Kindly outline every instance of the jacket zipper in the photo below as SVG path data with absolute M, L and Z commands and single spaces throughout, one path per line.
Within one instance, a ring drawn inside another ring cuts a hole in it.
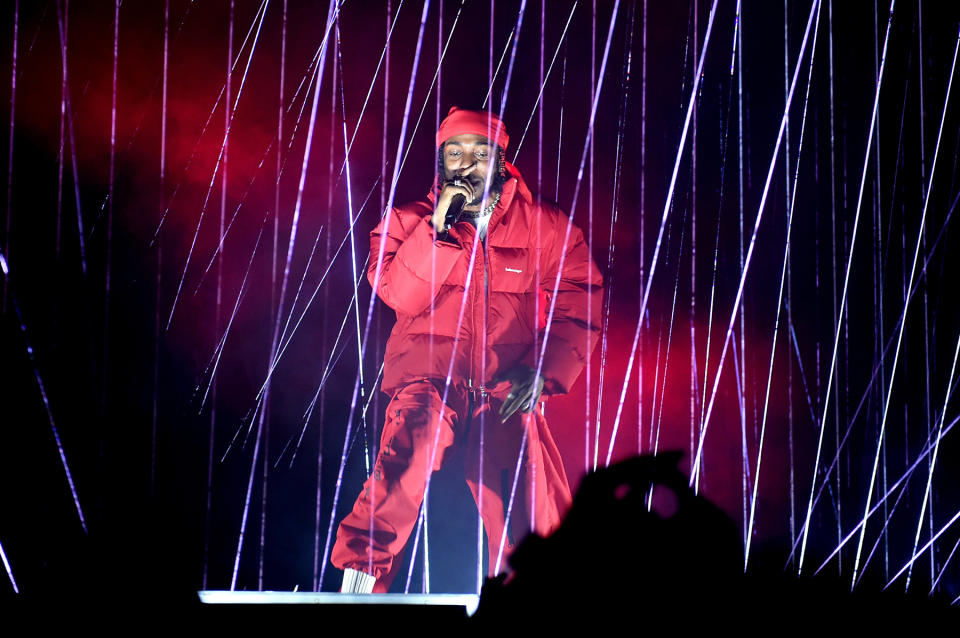
M 480 295 L 479 291 L 474 293 L 474 302 L 471 314 L 472 331 L 470 365 L 470 374 L 468 378 L 468 387 L 472 390 L 478 389 L 483 396 L 486 392 L 485 379 L 481 379 L 485 373 L 482 360 L 477 357 L 477 351 L 478 345 L 482 348 L 486 340 L 486 336 L 488 317 L 489 293 L 488 258 L 488 250 L 485 235 L 482 239 L 478 229 L 474 226 L 474 241 L 481 241 L 483 250 L 482 255 L 483 288 L 482 297 L 483 302 L 482 329 L 478 331 L 477 326 L 475 307 Z M 478 383 L 476 377 L 481 377 Z
M 484 257 L 483 264 L 484 287 L 483 294 L 483 310 L 482 331 L 480 344 L 481 348 L 481 367 L 480 374 L 481 380 L 480 391 L 483 396 L 486 392 L 486 363 L 485 358 L 487 349 L 485 348 L 488 339 L 489 301 L 489 278 L 488 274 L 489 254 L 486 240 L 487 236 L 485 233 L 481 239 Z

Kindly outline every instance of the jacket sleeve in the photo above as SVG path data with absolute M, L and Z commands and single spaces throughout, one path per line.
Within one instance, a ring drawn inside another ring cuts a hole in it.
M 436 241 L 436 235 L 428 215 L 422 216 L 415 211 L 393 208 L 370 234 L 370 256 L 367 268 L 368 280 L 385 303 L 399 313 L 414 316 L 418 315 L 428 308 L 459 257 L 462 250 L 457 243 Z M 383 250 L 378 280 L 378 265 Z
M 547 339 L 542 368 L 548 394 L 567 393 L 581 372 L 599 339 L 602 298 L 602 277 L 579 228 L 571 224 L 569 236 L 564 244 L 568 217 L 560 214 L 557 221 L 557 237 L 553 244 L 556 248 L 541 276 L 541 285 L 546 294 L 547 327 L 541 331 L 540 340 Z M 548 314 L 556 286 L 556 301 L 551 322 Z

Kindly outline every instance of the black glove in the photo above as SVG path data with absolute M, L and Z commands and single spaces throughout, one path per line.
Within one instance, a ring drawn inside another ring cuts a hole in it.
M 545 379 L 534 369 L 525 365 L 519 365 L 498 376 L 497 381 L 510 381 L 511 387 L 508 396 L 501 406 L 499 413 L 501 419 L 501 423 L 505 422 L 519 410 L 525 414 L 534 410 L 543 390 Z

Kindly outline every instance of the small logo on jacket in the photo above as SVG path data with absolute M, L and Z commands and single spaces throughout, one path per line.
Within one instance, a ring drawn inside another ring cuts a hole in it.
M 523 270 L 514 268 L 508 267 L 507 267 L 504 269 L 508 272 L 519 273 L 523 272 L 521 271 Z

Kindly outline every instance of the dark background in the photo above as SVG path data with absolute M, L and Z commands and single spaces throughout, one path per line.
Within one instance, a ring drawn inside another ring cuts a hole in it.
M 3 9 L 2 84 L 8 134 L 0 174 L 8 176 L 0 248 L 8 263 L 0 322 L 0 539 L 21 592 L 64 586 L 230 588 L 244 519 L 236 589 L 338 589 L 340 574 L 330 567 L 318 581 L 335 497 L 335 524 L 350 506 L 365 475 L 364 450 L 372 454 L 386 399 L 372 386 L 394 315 L 378 301 L 368 327 L 369 284 L 358 285 L 361 330 L 370 329 L 364 358 L 366 398 L 373 397 L 364 423 L 350 406 L 357 374 L 357 326 L 351 307 L 350 203 L 356 216 L 356 266 L 365 264 L 367 233 L 388 201 L 399 148 L 410 151 L 396 184 L 397 203 L 424 197 L 433 177 L 435 126 L 451 105 L 481 108 L 494 70 L 493 110 L 503 109 L 517 163 L 532 189 L 559 203 L 585 232 L 606 280 L 606 339 L 569 396 L 550 400 L 545 411 L 563 452 L 572 486 L 607 452 L 705 32 L 712 3 L 618 2 L 599 2 L 526 2 L 515 38 L 521 2 L 439 2 L 425 4 L 346 1 L 324 43 L 327 8 L 323 3 L 271 0 L 261 26 L 257 2 L 126 2 L 118 10 L 114 95 L 114 4 L 60 1 L 7 3 Z M 952 104 L 938 138 L 960 16 L 948 3 L 897 3 L 891 26 L 875 135 L 858 204 L 888 6 L 848 2 L 824 5 L 801 64 L 786 137 L 777 156 L 734 331 L 704 443 L 700 488 L 747 532 L 793 182 L 797 170 L 789 275 L 776 343 L 751 556 L 796 570 L 815 462 L 820 485 L 835 456 L 840 459 L 813 511 L 804 573 L 815 570 L 863 515 L 875 460 L 874 505 L 917 460 L 940 423 L 960 324 L 954 294 L 958 112 Z M 706 364 L 708 401 L 783 114 L 786 61 L 794 73 L 811 6 L 791 1 L 742 3 L 742 48 L 733 52 L 736 2 L 719 1 L 612 457 L 666 449 L 684 449 L 688 469 L 699 440 Z M 429 518 L 431 591 L 473 591 L 476 585 L 476 515 L 455 460 L 435 480 Z M 860 566 L 869 582 L 884 585 L 911 556 L 929 468 L 926 456 L 869 520 Z M 958 512 L 957 444 L 948 434 L 940 446 L 920 546 Z M 960 532 L 954 525 L 915 564 L 912 585 L 923 592 L 946 564 L 939 588 L 953 599 L 960 593 L 960 566 L 951 560 Z M 274 371 L 261 429 L 256 394 L 266 378 L 285 265 L 290 267 L 281 320 L 306 313 Z M 893 364 L 933 158 L 937 160 L 903 344 Z M 826 394 L 836 323 L 850 245 L 854 249 L 833 389 Z M 856 534 L 828 569 L 850 580 L 857 551 Z M 222 161 L 227 114 L 220 93 L 226 82 L 232 28 L 231 126 Z M 324 49 L 316 121 L 311 122 L 313 60 Z M 81 524 L 53 433 L 59 435 L 88 531 Z M 376 71 L 386 40 L 388 11 L 398 15 L 383 67 Z M 432 92 L 439 53 L 456 19 L 456 27 Z M 297 204 L 305 147 L 313 132 L 301 203 Z M 348 423 L 357 434 L 338 478 Z M 410 589 L 423 588 L 421 542 Z M 305 418 L 329 360 L 334 362 L 309 419 Z M 164 73 L 165 10 L 169 10 L 169 60 Z M 593 87 L 603 82 L 589 139 Z M 344 122 L 353 142 L 345 177 Z M 295 211 L 299 212 L 290 263 L 286 258 Z M 276 143 L 283 76 L 282 144 Z M 958 415 L 955 401 L 947 404 L 946 426 Z M 598 565 L 617 560 L 597 547 Z M 537 109 L 539 86 L 557 51 Z M 826 424 L 818 463 L 820 421 Z

